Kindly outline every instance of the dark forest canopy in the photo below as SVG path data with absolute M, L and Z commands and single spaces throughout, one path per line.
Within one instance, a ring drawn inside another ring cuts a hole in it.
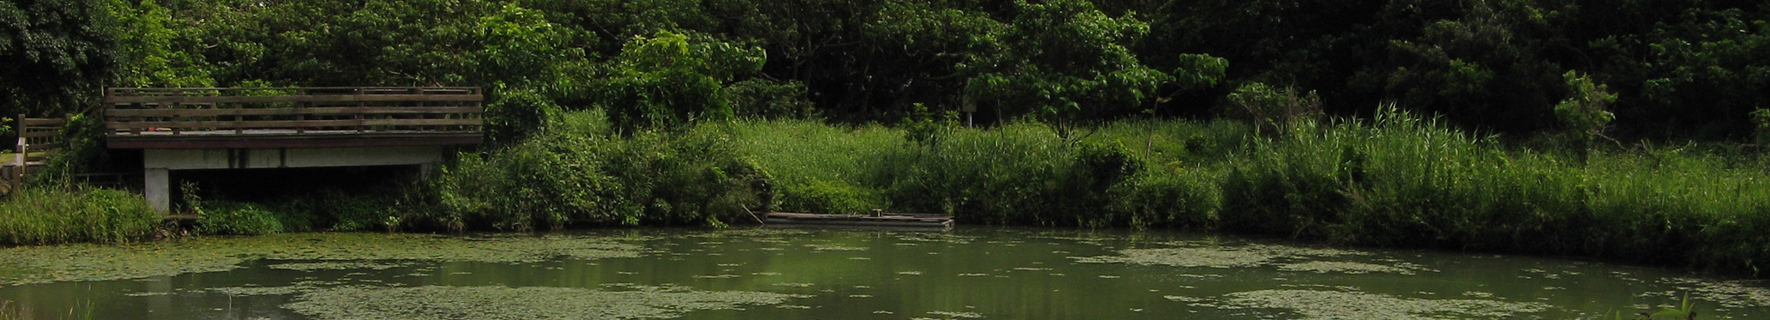
M 1615 94 L 1608 134 L 1618 138 L 1744 140 L 1754 131 L 1750 113 L 1770 107 L 1770 7 L 1765 1 L 1643 0 L 1615 1 L 1529 0 L 1175 0 L 1171 1 L 807 0 L 414 0 L 162 0 L 6 0 L 0 4 L 0 112 L 47 115 L 84 110 L 105 86 L 253 86 L 464 85 L 490 88 L 494 120 L 521 126 L 545 109 L 605 108 L 623 129 L 729 117 L 819 117 L 837 122 L 897 122 L 923 107 L 939 113 L 976 105 L 982 122 L 1025 117 L 1062 125 L 1129 117 L 1209 117 L 1219 114 L 1236 88 L 1278 88 L 1313 93 L 1330 115 L 1369 115 L 1385 102 L 1443 118 L 1467 129 L 1518 136 L 1563 129 L 1554 106 L 1574 94 L 1565 75 L 1575 72 Z

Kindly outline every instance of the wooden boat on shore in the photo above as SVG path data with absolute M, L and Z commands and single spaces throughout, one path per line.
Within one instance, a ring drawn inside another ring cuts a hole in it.
M 939 228 L 950 228 L 953 223 L 950 215 L 898 213 L 850 214 L 824 214 L 802 213 L 771 212 L 766 214 L 766 223 L 773 224 L 856 226 Z

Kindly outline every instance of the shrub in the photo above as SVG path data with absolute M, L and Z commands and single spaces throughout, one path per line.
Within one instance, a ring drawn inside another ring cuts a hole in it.
M 284 226 L 278 214 L 254 203 L 226 201 L 204 201 L 197 205 L 197 222 L 196 231 L 203 234 L 222 235 L 261 235 L 279 233 L 284 231 Z
M 1615 117 L 1608 109 L 1609 104 L 1617 99 L 1617 95 L 1609 93 L 1607 85 L 1595 82 L 1585 75 L 1570 70 L 1563 75 L 1568 91 L 1568 97 L 1554 106 L 1555 114 L 1571 138 L 1574 147 L 1578 153 L 1580 161 L 1584 162 L 1594 140 L 1602 135 L 1603 128 Z
M 640 132 L 626 138 L 581 133 L 595 130 L 599 125 L 563 123 L 559 129 L 548 130 L 527 141 L 503 150 L 480 154 L 466 153 L 423 191 L 432 195 L 414 197 L 431 200 L 440 211 L 412 215 L 416 223 L 430 223 L 454 229 L 477 227 L 505 230 L 559 229 L 574 225 L 615 225 L 704 223 L 717 225 L 756 210 L 766 211 L 773 202 L 772 182 L 758 169 L 731 152 L 730 141 L 720 132 Z M 567 115 L 564 119 L 601 122 L 583 115 Z
M 1765 145 L 1770 143 L 1770 109 L 1759 108 L 1749 114 L 1754 125 L 1754 134 L 1755 142 L 1760 149 L 1767 149 Z
M 1187 170 L 1175 166 L 1171 171 L 1150 171 L 1116 185 L 1108 194 L 1111 200 L 1106 210 L 1122 214 L 1122 224 L 1137 228 L 1158 227 L 1187 227 L 1206 228 L 1213 227 L 1216 223 L 1220 197 L 1216 177 L 1202 170 Z
M 1241 120 L 1254 126 L 1258 133 L 1269 135 L 1286 134 L 1300 121 L 1317 121 L 1322 115 L 1321 107 L 1322 102 L 1314 91 L 1302 92 L 1290 87 L 1274 88 L 1258 81 L 1241 85 L 1224 98 L 1226 103 L 1221 113 L 1227 118 Z
M 816 180 L 801 184 L 782 184 L 779 192 L 781 201 L 779 207 L 791 212 L 832 213 L 853 214 L 870 212 L 871 209 L 880 208 L 877 191 L 848 181 L 832 180 Z
M 558 111 L 558 107 L 541 94 L 531 90 L 512 90 L 497 93 L 496 98 L 487 105 L 485 117 L 485 134 L 490 143 L 497 145 L 505 145 L 518 143 L 546 126 Z

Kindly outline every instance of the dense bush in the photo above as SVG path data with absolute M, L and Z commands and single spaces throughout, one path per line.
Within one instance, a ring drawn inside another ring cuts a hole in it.
M 128 192 L 108 189 L 80 189 L 68 190 L 53 188 L 31 188 L 8 195 L 0 204 L 0 244 L 50 244 L 72 242 L 126 242 L 147 237 L 161 220 L 161 216 L 149 207 L 143 198 Z
M 285 231 L 284 223 L 280 217 L 284 214 L 270 210 L 260 204 L 244 202 L 222 201 L 205 201 L 194 210 L 198 217 L 195 230 L 201 234 L 222 235 L 261 235 L 279 233 Z
M 431 224 L 451 229 L 486 228 L 501 230 L 559 229 L 574 225 L 614 225 L 707 223 L 717 225 L 733 219 L 750 219 L 749 212 L 764 212 L 773 203 L 772 186 L 766 175 L 730 151 L 730 143 L 721 133 L 700 131 L 671 133 L 641 132 L 627 138 L 616 137 L 605 131 L 609 127 L 601 117 L 567 116 L 565 123 L 528 141 L 500 151 L 485 153 L 465 153 L 422 192 L 437 209 L 410 213 L 410 224 Z

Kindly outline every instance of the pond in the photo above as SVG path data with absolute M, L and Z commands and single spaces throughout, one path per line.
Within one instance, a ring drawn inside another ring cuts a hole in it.
M 1028 229 L 965 226 L 949 231 L 830 229 L 619 229 L 550 234 L 485 234 L 451 235 L 351 233 L 309 233 L 237 238 L 218 237 L 125 246 L 75 245 L 0 249 L 0 298 L 11 318 L 263 319 L 1211 319 L 1596 319 L 1600 313 L 1632 314 L 1680 305 L 1687 297 L 1703 319 L 1770 319 L 1770 289 L 1756 282 L 1705 278 L 1680 271 L 1571 260 L 1502 255 L 1327 247 L 1302 243 L 1185 232 Z

